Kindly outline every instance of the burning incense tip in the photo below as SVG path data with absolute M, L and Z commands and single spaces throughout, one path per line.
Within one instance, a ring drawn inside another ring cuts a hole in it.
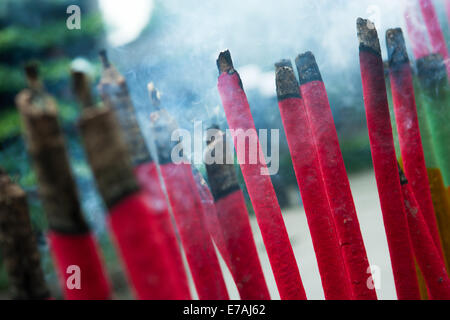
M 89 81 L 88 77 L 85 72 L 80 71 L 76 70 L 72 70 L 71 74 L 72 76 L 72 82 L 73 90 L 78 99 L 84 108 L 92 107 L 94 104 L 93 99 L 91 93 Z
M 357 18 L 357 34 L 360 45 L 360 50 L 365 48 L 375 52 L 376 54 L 381 55 L 381 50 L 377 33 L 374 23 L 367 19 Z
M 299 54 L 295 60 L 299 76 L 299 81 L 301 85 L 314 81 L 322 81 L 321 73 L 320 72 L 313 53 L 309 51 L 302 54 Z
M 103 49 L 99 51 L 99 55 L 103 66 L 105 69 L 110 67 L 110 63 L 107 55 L 107 51 L 104 49 Z
M 405 63 L 409 63 L 409 61 L 407 53 L 404 39 L 403 34 L 401 28 L 395 28 L 393 29 L 388 29 L 386 33 L 386 41 L 388 54 L 389 64 L 390 67 L 394 67 Z
M 444 60 L 440 54 L 436 53 L 437 54 L 431 54 L 417 60 L 417 65 L 418 75 L 423 84 L 427 87 L 431 87 L 435 86 L 439 83 L 446 79 L 447 75 Z
M 158 107 L 160 106 L 160 102 L 161 96 L 160 92 L 155 87 L 153 82 L 149 82 L 151 83 L 148 83 L 147 87 L 149 94 L 150 99 L 153 105 L 153 106 Z
M 279 62 L 275 63 L 276 83 L 276 88 L 278 100 L 280 101 L 287 98 L 291 98 L 295 97 L 300 98 L 300 92 L 298 83 L 294 73 L 291 61 L 286 59 L 284 59 Z
M 220 53 L 218 58 L 216 62 L 220 74 L 226 72 L 230 74 L 234 72 L 234 68 L 231 56 L 229 50 L 227 50 Z

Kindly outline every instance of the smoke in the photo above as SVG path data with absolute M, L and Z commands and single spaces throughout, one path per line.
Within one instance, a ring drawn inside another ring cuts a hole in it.
M 194 121 L 201 120 L 208 124 L 217 123 L 224 128 L 226 124 L 218 93 L 216 86 L 218 73 L 215 62 L 219 51 L 230 49 L 236 69 L 240 72 L 258 128 L 263 126 L 280 127 L 278 109 L 276 105 L 273 64 L 283 58 L 295 59 L 296 55 L 309 50 L 315 54 L 330 98 L 333 111 L 342 107 L 358 107 L 363 111 L 358 59 L 358 44 L 355 25 L 357 17 L 365 17 L 374 21 L 378 30 L 383 56 L 387 58 L 384 35 L 387 28 L 404 27 L 404 16 L 405 0 L 334 0 L 299 1 L 283 0 L 245 0 L 210 1 L 190 0 L 183 1 L 166 0 L 156 1 L 149 26 L 134 43 L 111 49 L 111 59 L 127 77 L 132 96 L 143 124 L 147 124 L 150 107 L 146 85 L 149 81 L 153 81 L 162 94 L 162 107 L 167 108 L 182 127 L 192 131 Z

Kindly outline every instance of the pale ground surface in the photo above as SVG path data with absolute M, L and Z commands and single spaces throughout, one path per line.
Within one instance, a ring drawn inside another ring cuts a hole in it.
M 379 299 L 396 299 L 393 277 L 388 250 L 374 174 L 370 171 L 350 176 L 350 182 L 361 228 L 370 264 L 378 270 L 378 277 L 380 285 L 377 294 Z M 323 291 L 305 214 L 303 208 L 294 206 L 283 210 L 283 215 L 299 268 L 308 299 L 324 299 Z M 272 299 L 279 299 L 279 296 L 266 252 L 263 243 L 260 231 L 255 218 L 252 216 L 251 223 L 255 239 L 263 269 Z M 221 264 L 231 299 L 239 299 L 237 289 L 227 268 L 221 259 Z M 292 195 L 296 198 L 296 191 Z

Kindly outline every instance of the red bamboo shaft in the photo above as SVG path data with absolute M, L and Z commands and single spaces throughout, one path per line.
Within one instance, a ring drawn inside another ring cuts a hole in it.
M 237 175 L 235 170 L 234 163 L 227 163 L 226 151 L 229 150 L 224 133 L 220 131 L 218 131 L 214 141 L 210 141 L 205 156 L 205 161 L 207 172 L 212 194 L 215 204 L 217 215 L 217 222 L 220 227 L 224 246 L 227 252 L 231 272 L 242 300 L 270 300 L 270 295 L 265 280 L 258 256 L 256 246 L 253 237 L 247 210 L 244 197 L 238 183 Z M 209 161 L 208 155 L 216 155 L 222 150 L 222 159 L 216 159 L 216 161 Z
M 327 197 L 326 189 L 322 176 L 318 154 L 303 101 L 300 96 L 299 88 L 290 61 L 282 61 L 276 65 L 276 75 L 278 102 L 282 119 L 297 180 L 299 186 L 316 256 L 326 299 L 351 299 L 352 295 L 349 280 L 340 248 L 333 218 Z
M 174 226 L 171 220 L 165 196 L 160 183 L 156 163 L 152 161 L 135 167 L 135 174 L 140 184 L 145 191 L 153 214 L 148 216 L 153 218 L 149 221 L 156 229 L 160 231 L 163 238 L 162 243 L 165 244 L 165 248 L 167 255 L 170 259 L 169 263 L 173 266 L 174 276 L 174 290 L 179 291 L 179 299 L 186 300 L 191 299 L 190 289 L 189 291 L 188 281 L 179 244 L 175 232 Z
M 431 0 L 419 0 L 420 7 L 421 9 L 425 24 L 426 24 L 431 43 L 434 53 L 439 53 L 444 60 L 446 65 L 448 77 L 450 80 L 450 59 L 444 36 L 441 28 L 439 22 L 436 12 Z
M 377 32 L 372 22 L 359 18 L 357 24 L 360 44 L 359 55 L 364 99 L 371 151 L 375 174 L 389 249 L 398 299 L 420 299 L 420 295 L 417 280 L 411 243 L 409 236 L 406 217 L 402 201 L 401 188 L 397 170 L 397 166 L 385 84 L 383 65 Z
M 309 120 L 312 134 L 317 147 L 318 157 L 332 214 L 334 219 L 341 250 L 351 283 L 351 288 L 355 299 L 377 299 L 375 288 L 369 288 L 366 281 L 370 275 L 370 268 L 350 187 L 340 148 L 337 134 L 325 87 L 313 54 L 308 52 L 296 58 L 297 67 L 299 72 L 301 94 L 303 98 L 306 112 Z
M 415 1 L 409 1 L 405 10 L 405 17 L 406 25 L 408 33 L 414 56 L 416 60 L 426 56 L 431 53 L 428 36 L 427 35 L 426 27 L 424 26 L 422 18 L 419 12 Z
M 195 181 L 189 164 L 162 163 L 161 170 L 167 190 L 170 203 L 172 207 L 177 225 L 197 292 L 201 300 L 227 300 L 229 298 L 216 253 L 205 223 L 203 210 L 200 197 L 195 187 Z
M 229 126 L 232 131 L 233 139 L 244 178 L 261 232 L 280 295 L 281 299 L 305 299 L 306 297 L 298 268 L 274 189 L 268 173 L 268 169 L 264 159 L 251 112 L 239 75 L 233 68 L 229 52 L 225 51 L 219 56 L 218 63 L 220 75 L 218 81 L 218 88 Z M 249 145 L 252 141 L 257 145 L 255 154 L 249 154 Z M 243 145 L 239 142 L 246 133 L 249 137 L 248 142 Z M 242 161 L 246 156 L 256 158 L 255 164 L 250 161 Z
M 426 283 L 430 298 L 440 300 L 450 300 L 450 280 L 447 274 L 444 261 L 440 253 L 434 243 L 433 239 L 412 189 L 405 177 L 399 166 L 402 186 L 402 194 L 408 222 L 409 230 L 417 263 L 418 263 L 424 277 Z
M 386 39 L 389 58 L 389 72 L 394 109 L 404 170 L 409 179 L 410 185 L 419 204 L 420 208 L 436 247 L 441 255 L 443 255 L 436 217 L 434 211 L 429 184 L 418 121 L 413 84 L 411 69 L 401 29 L 389 29 L 386 34 Z

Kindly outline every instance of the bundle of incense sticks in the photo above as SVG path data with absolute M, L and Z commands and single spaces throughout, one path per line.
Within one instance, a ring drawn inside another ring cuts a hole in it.
M 417 81 L 413 81 L 416 94 L 417 114 L 426 166 L 432 200 L 434 209 L 436 216 L 446 262 L 448 268 L 450 261 L 450 200 L 445 187 L 441 171 L 439 167 L 435 150 L 434 143 L 427 117 L 425 108 L 429 100 L 426 93 L 417 85 Z M 415 59 L 418 60 L 430 54 L 430 50 L 423 45 L 429 39 L 426 35 L 426 30 L 422 30 L 417 15 L 417 11 L 410 7 L 406 14 L 407 29 L 410 41 L 412 45 Z M 425 50 L 417 50 L 414 48 L 422 48 Z
M 386 33 L 386 41 L 389 60 L 389 72 L 393 102 L 401 152 L 404 168 L 412 189 L 421 209 L 423 215 L 438 252 L 442 254 L 441 242 L 431 196 L 422 145 L 416 109 L 415 99 L 411 69 L 401 28 L 389 29 Z
M 289 60 L 283 60 L 276 64 L 276 84 L 279 107 L 289 147 L 309 226 L 326 299 L 351 299 L 353 296 L 351 292 L 350 284 L 337 237 L 335 225 L 330 208 L 320 166 L 318 154 L 311 130 L 311 126 L 291 63 Z
M 190 164 L 186 162 L 174 163 L 171 157 L 172 149 L 176 144 L 171 138 L 172 133 L 179 128 L 174 119 L 166 110 L 158 109 L 150 114 L 152 132 L 162 176 L 165 184 L 169 201 L 174 215 L 188 263 L 198 295 L 201 300 L 222 300 L 229 299 L 228 294 L 213 243 L 208 231 L 207 225 L 204 218 L 205 213 L 192 171 Z M 150 98 L 155 96 L 153 84 L 148 84 Z
M 165 237 L 159 228 L 150 223 L 149 216 L 152 212 L 147 193 L 141 190 L 135 177 L 131 160 L 126 143 L 122 136 L 120 127 L 113 111 L 108 107 L 95 107 L 90 92 L 89 84 L 86 75 L 78 70 L 72 73 L 75 91 L 83 108 L 79 125 L 88 160 L 94 175 L 98 189 L 109 211 L 108 221 L 118 248 L 125 265 L 127 274 L 136 294 L 139 299 L 180 299 L 180 293 L 176 290 L 177 286 L 171 269 L 173 265 L 172 258 L 166 250 Z
M 431 1 L 432 0 L 419 0 L 420 8 L 422 12 L 423 18 L 427 28 L 432 48 L 434 53 L 439 53 L 444 60 L 446 67 L 446 71 L 449 78 L 450 78 L 450 59 L 443 32 L 440 26 L 436 11 Z
M 445 186 L 450 189 L 450 149 L 448 146 L 448 140 L 450 136 L 450 128 L 448 124 L 450 120 L 450 111 L 449 107 L 450 101 L 450 86 L 447 77 L 444 62 L 440 54 L 432 54 L 417 60 L 417 66 L 419 79 L 423 92 L 422 100 L 430 127 L 438 163 L 443 175 Z
M 30 89 L 25 89 L 17 96 L 16 103 L 21 115 L 26 143 L 37 177 L 38 189 L 49 224 L 48 238 L 53 256 L 56 263 L 61 285 L 66 299 L 107 299 L 111 298 L 110 286 L 98 250 L 98 245 L 83 216 L 80 205 L 74 179 L 72 174 L 61 127 L 59 123 L 57 107 L 53 99 L 45 92 L 39 84 L 37 66 L 29 65 L 26 70 Z M 68 283 L 68 279 L 72 274 L 68 268 L 70 266 L 77 266 L 81 274 L 81 288 L 73 287 Z
M 103 66 L 103 73 L 98 86 L 104 104 L 114 110 L 119 122 L 123 135 L 124 139 L 129 151 L 137 180 L 143 189 L 147 192 L 150 214 L 148 215 L 149 223 L 161 231 L 160 232 L 164 239 L 161 244 L 166 246 L 167 255 L 171 257 L 170 261 L 172 264 L 173 276 L 175 280 L 173 290 L 179 292 L 178 298 L 183 299 L 190 299 L 191 297 L 188 285 L 187 276 L 185 271 L 180 249 L 172 223 L 166 199 L 160 182 L 156 164 L 153 160 L 140 129 L 133 104 L 130 97 L 125 79 L 109 61 L 105 51 L 101 51 L 100 54 Z
M 275 192 L 270 178 L 267 174 L 268 170 L 259 141 L 253 119 L 240 77 L 233 65 L 229 50 L 221 52 L 217 60 L 217 64 L 219 71 L 218 88 L 229 126 L 232 131 L 233 139 L 239 162 L 261 232 L 281 299 L 306 299 L 306 295 L 292 248 L 289 239 Z M 245 141 L 247 136 L 249 141 L 257 141 L 257 155 L 249 154 L 250 146 Z M 246 161 L 246 157 L 251 158 L 257 158 L 255 164 Z
M 407 216 L 409 231 L 416 259 L 419 265 L 426 282 L 430 299 L 445 300 L 450 299 L 450 280 L 447 274 L 445 265 L 440 252 L 434 242 L 428 226 L 422 214 L 421 209 L 416 199 L 413 191 L 400 166 L 398 164 L 403 199 Z
M 208 137 L 207 144 L 207 148 L 205 152 L 205 162 L 208 178 L 214 199 L 213 199 L 217 213 L 217 219 L 223 242 L 223 246 L 227 253 L 228 263 L 234 280 L 242 300 L 269 300 L 270 296 L 264 277 L 258 256 L 257 251 L 253 237 L 245 201 L 243 194 L 239 186 L 236 171 L 233 163 L 228 163 L 227 152 L 231 151 L 227 144 L 225 134 L 216 127 L 213 127 L 215 131 L 213 137 Z
M 0 167 L 0 246 L 4 265 L 8 275 L 9 289 L 10 294 L 13 299 L 23 300 L 34 299 L 50 299 L 50 293 L 45 282 L 35 235 L 32 229 L 26 196 L 26 193 L 18 185 L 11 181 L 7 173 Z
M 313 138 L 317 147 L 318 157 L 328 199 L 334 220 L 343 257 L 351 282 L 351 288 L 355 299 L 377 299 L 375 288 L 370 289 L 367 285 L 367 279 L 370 272 L 369 263 L 360 229 L 355 207 L 346 171 L 341 152 L 334 122 L 326 91 L 318 66 L 312 53 L 308 52 L 298 55 L 296 61 L 300 82 L 300 89 Z
M 402 199 L 401 188 L 399 180 L 388 105 L 381 52 L 377 32 L 373 23 L 358 17 L 357 24 L 360 63 L 364 100 L 373 163 L 389 249 L 398 299 L 420 299 L 412 249 L 408 231 L 407 221 Z

